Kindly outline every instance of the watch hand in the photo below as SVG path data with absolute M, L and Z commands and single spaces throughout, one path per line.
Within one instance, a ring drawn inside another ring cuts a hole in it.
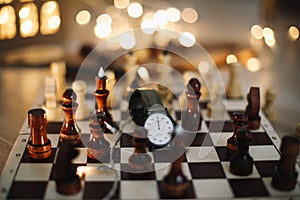
M 158 117 L 157 120 L 158 130 L 160 130 L 160 125 Z

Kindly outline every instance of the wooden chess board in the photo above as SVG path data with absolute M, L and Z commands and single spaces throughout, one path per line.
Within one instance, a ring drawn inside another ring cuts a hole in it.
M 48 159 L 41 161 L 34 160 L 30 158 L 26 147 L 30 137 L 30 131 L 26 120 L 14 145 L 1 175 L 0 186 L 0 199 L 61 199 L 65 198 L 78 199 L 101 199 L 106 196 L 111 189 L 117 176 L 117 188 L 113 198 L 118 199 L 159 199 L 170 198 L 161 193 L 161 181 L 168 172 L 170 166 L 169 162 L 161 158 L 162 153 L 149 152 L 153 162 L 153 170 L 145 176 L 141 174 L 133 174 L 128 172 L 128 158 L 134 150 L 131 140 L 131 135 L 124 132 L 115 150 L 115 169 L 113 170 L 99 161 L 88 158 L 86 146 L 82 145 L 76 147 L 79 151 L 79 155 L 73 160 L 73 164 L 77 166 L 83 174 L 82 179 L 82 188 L 80 192 L 71 196 L 64 196 L 56 192 L 53 174 L 53 167 L 60 147 L 59 132 L 63 120 L 48 123 L 47 127 L 48 137 L 52 142 L 52 156 Z M 183 171 L 189 181 L 189 188 L 183 199 L 191 199 L 208 198 L 217 199 L 247 197 L 259 197 L 264 198 L 279 197 L 300 197 L 299 176 L 297 186 L 293 191 L 287 192 L 278 191 L 271 187 L 271 178 L 275 167 L 279 162 L 280 156 L 279 149 L 281 140 L 261 111 L 261 127 L 257 130 L 252 132 L 253 136 L 249 151 L 254 160 L 254 166 L 252 174 L 244 177 L 232 175 L 229 171 L 229 161 L 226 157 L 226 141 L 233 133 L 230 118 L 234 111 L 244 111 L 246 104 L 245 99 L 239 100 L 226 100 L 226 117 L 221 131 L 217 129 L 223 122 L 206 117 L 206 102 L 201 103 L 201 112 L 203 119 L 201 131 L 197 133 L 192 143 L 187 149 L 184 161 L 182 165 Z M 120 124 L 129 117 L 128 108 L 128 102 L 123 100 L 120 107 L 110 110 L 115 121 Z M 90 133 L 88 119 L 77 122 L 82 131 L 81 138 L 84 144 L 89 139 Z M 173 116 L 179 125 L 181 121 L 181 112 L 174 103 Z M 92 109 L 94 106 L 93 94 L 87 94 L 87 99 Z M 113 145 L 115 138 L 113 134 L 106 133 L 105 136 Z

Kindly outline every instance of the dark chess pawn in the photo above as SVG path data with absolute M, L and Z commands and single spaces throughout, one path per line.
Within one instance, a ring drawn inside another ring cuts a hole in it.
M 168 196 L 168 197 L 172 197 L 176 198 L 181 197 L 185 195 L 189 186 L 189 183 L 187 179 L 182 170 L 182 163 L 185 157 L 185 150 L 182 143 L 182 135 L 176 135 L 173 140 L 171 150 L 174 156 L 180 155 L 179 156 L 176 160 L 172 162 L 171 167 L 167 175 L 163 178 L 162 183 L 162 192 Z
M 71 141 L 72 145 L 76 145 L 81 143 L 81 141 L 79 135 L 81 133 L 81 129 L 78 126 L 75 119 L 75 113 L 78 106 L 76 102 L 77 95 L 76 94 L 71 88 L 68 88 L 63 94 L 63 98 L 62 107 L 65 113 L 65 118 L 61 129 L 60 130 L 60 139 L 61 141 L 66 140 Z
M 134 146 L 135 147 L 134 152 L 129 158 L 128 166 L 132 173 L 142 173 L 149 172 L 151 169 L 152 164 L 152 160 L 151 156 L 147 153 L 146 147 L 148 143 L 147 132 L 147 130 L 143 127 L 136 127 L 135 131 L 133 135 L 132 142 Z
M 241 176 L 246 176 L 252 173 L 253 167 L 253 159 L 249 154 L 249 145 L 251 141 L 252 135 L 246 128 L 239 128 L 237 131 L 236 137 L 237 143 L 237 150 L 232 156 L 230 159 L 230 172 L 233 174 Z
M 248 121 L 249 119 L 248 125 L 248 129 L 251 130 L 255 130 L 259 129 L 260 125 L 261 117 L 259 116 L 260 106 L 260 91 L 259 87 L 251 87 L 249 93 L 247 94 L 247 98 L 248 104 L 246 107 L 245 113 L 248 115 Z
M 30 157 L 34 159 L 44 159 L 50 157 L 52 152 L 50 139 L 47 138 L 46 128 L 47 122 L 46 114 L 44 110 L 42 109 L 32 109 L 28 111 L 28 125 L 30 126 L 31 130 L 31 136 L 27 146 L 29 154 Z
M 71 161 L 78 155 L 79 151 L 73 148 L 71 142 L 67 140 L 64 140 L 60 145 L 59 151 L 56 163 L 54 166 L 54 177 L 56 184 L 56 190 L 57 192 L 62 194 L 69 195 L 75 194 L 80 191 L 81 188 L 80 177 L 76 174 L 77 168 L 76 166 L 72 165 Z
M 109 157 L 110 148 L 110 144 L 104 137 L 104 133 L 102 129 L 101 129 L 97 118 L 95 114 L 93 114 L 92 116 L 91 114 L 89 126 L 92 136 L 91 140 L 89 141 L 87 145 L 87 149 L 88 157 L 92 158 L 93 159 L 97 159 L 101 161 L 108 161 Z
M 96 115 L 98 119 L 100 126 L 103 130 L 105 132 L 110 132 L 107 128 L 104 122 L 105 121 L 116 128 L 119 129 L 117 125 L 113 120 L 111 115 L 108 110 L 107 104 L 107 100 L 109 93 L 109 92 L 106 88 L 107 77 L 104 72 L 103 68 L 101 67 L 99 71 L 98 76 L 95 77 L 96 85 L 97 87 L 95 93 L 94 91 L 94 95 L 96 99 Z
M 187 110 L 183 113 L 182 120 L 182 126 L 185 131 L 197 131 L 201 130 L 201 126 L 202 120 L 199 102 L 199 99 L 201 95 L 200 88 L 201 90 L 201 84 L 197 78 L 192 78 L 187 85 L 187 90 L 186 94 L 188 105 Z
M 291 136 L 284 136 L 282 140 L 282 141 L 280 149 L 281 153 L 281 157 L 279 165 L 275 168 L 274 174 L 272 178 L 272 182 L 271 183 L 273 188 L 280 190 L 287 191 L 293 190 L 295 187 L 297 183 L 297 178 L 298 174 L 296 170 L 295 169 L 295 164 L 296 160 L 299 150 L 299 140 L 297 137 Z
M 229 158 L 236 152 L 238 148 L 237 143 L 237 137 L 238 129 L 246 129 L 248 124 L 248 117 L 245 113 L 241 112 L 234 112 L 232 116 L 233 126 L 233 135 L 229 138 L 227 140 L 227 150 L 226 152 Z

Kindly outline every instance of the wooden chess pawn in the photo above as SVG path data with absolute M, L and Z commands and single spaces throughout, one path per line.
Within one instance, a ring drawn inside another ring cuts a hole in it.
M 252 135 L 250 132 L 248 132 L 247 128 L 239 128 L 237 131 L 236 137 L 237 145 L 237 151 L 235 152 L 234 153 L 230 159 L 230 172 L 233 174 L 241 176 L 246 176 L 252 173 L 253 169 L 253 158 L 250 156 L 249 151 L 249 145 L 251 141 Z
M 271 122 L 275 122 L 277 117 L 276 114 L 274 107 L 274 103 L 276 96 L 276 91 L 273 89 L 268 89 L 266 92 L 265 97 L 266 99 L 265 104 L 262 109 L 264 113 L 269 120 Z
M 247 94 L 247 98 L 248 104 L 246 107 L 245 114 L 249 115 L 248 116 L 248 129 L 251 130 L 256 130 L 260 128 L 260 124 L 261 118 L 259 115 L 260 107 L 260 91 L 258 87 L 251 87 L 249 93 Z
M 113 126 L 118 129 L 119 129 L 117 125 L 113 120 L 111 115 L 108 110 L 107 104 L 107 100 L 109 93 L 110 92 L 106 89 L 106 85 L 107 77 L 104 72 L 103 68 L 101 67 L 99 71 L 98 76 L 95 77 L 96 85 L 97 87 L 95 92 L 94 93 L 96 100 L 96 115 L 101 128 L 102 128 L 104 132 L 111 132 L 107 128 L 104 122 L 105 121 Z
M 56 185 L 56 191 L 61 194 L 68 195 L 72 195 L 77 193 L 81 190 L 81 186 L 80 177 L 76 174 L 77 170 L 77 166 L 76 166 L 72 164 L 72 160 L 79 154 L 79 151 L 73 148 L 71 142 L 67 140 L 63 141 L 62 141 L 57 158 L 56 164 L 54 166 L 54 177 Z
M 177 135 L 174 139 L 172 143 L 171 152 L 172 150 L 173 155 L 179 155 L 179 156 L 176 160 L 172 162 L 171 167 L 167 175 L 163 178 L 162 183 L 162 192 L 168 196 L 168 197 L 172 197 L 176 198 L 181 197 L 185 195 L 189 186 L 189 183 L 186 177 L 183 172 L 182 167 L 182 163 L 185 157 L 185 150 L 183 146 L 182 147 L 183 136 L 181 135 Z
M 71 88 L 68 88 L 63 94 L 63 98 L 62 107 L 64 111 L 65 115 L 65 118 L 61 129 L 60 130 L 60 139 L 61 141 L 66 140 L 70 141 L 74 145 L 80 144 L 81 142 L 79 135 L 81 133 L 81 129 L 78 126 L 75 119 L 75 113 L 78 106 L 76 102 L 77 95 L 76 94 Z
M 226 96 L 231 99 L 237 99 L 241 98 L 241 86 L 239 78 L 239 74 L 240 66 L 238 63 L 231 63 L 229 67 L 230 67 L 229 79 L 226 91 Z
M 86 102 L 85 96 L 86 92 L 86 84 L 85 82 L 81 80 L 78 80 L 73 82 L 72 87 L 74 91 L 77 95 L 77 99 L 78 107 L 75 114 L 75 118 L 78 120 L 81 120 L 89 117 L 90 111 L 90 109 L 87 103 Z
M 90 119 L 90 123 L 89 126 L 92 136 L 91 140 L 89 141 L 87 145 L 87 149 L 88 157 L 90 157 L 92 159 L 97 159 L 100 161 L 108 161 L 109 157 L 110 148 L 110 144 L 104 137 L 104 133 L 100 127 L 98 120 L 96 116 L 97 115 L 91 115 Z
M 44 159 L 50 157 L 52 152 L 51 145 L 51 140 L 47 138 L 46 128 L 47 122 L 46 114 L 44 110 L 42 109 L 32 109 L 28 111 L 28 125 L 30 126 L 31 130 L 31 136 L 27 146 L 29 154 L 30 157 L 34 159 Z
M 230 158 L 238 149 L 237 140 L 238 129 L 246 129 L 248 124 L 248 117 L 245 113 L 239 112 L 235 112 L 232 117 L 233 125 L 233 135 L 229 138 L 227 140 L 227 148 L 226 152 L 228 157 Z
M 207 116 L 213 118 L 224 118 L 225 114 L 225 106 L 223 102 L 223 90 L 221 86 L 218 86 L 217 89 L 215 98 L 212 103 L 208 103 L 207 106 Z
M 194 78 L 192 78 L 187 85 L 187 90 L 186 94 L 188 103 L 188 107 L 186 111 L 186 112 L 183 113 L 182 120 L 182 126 L 185 131 L 197 131 L 201 130 L 201 127 L 202 119 L 200 110 L 199 99 L 201 95 L 200 88 L 201 90 L 201 85 L 198 79 Z
M 146 129 L 142 127 L 136 127 L 134 134 L 133 133 L 132 143 L 135 147 L 134 152 L 129 158 L 128 166 L 132 173 L 142 173 L 149 172 L 151 169 L 152 164 L 152 160 L 151 156 L 147 153 L 146 147 L 148 143 L 148 141 L 147 134 L 148 134 Z
M 295 187 L 297 183 L 297 178 L 298 174 L 296 170 L 295 169 L 295 164 L 297 156 L 299 152 L 299 139 L 296 137 L 288 135 L 287 135 L 283 137 L 280 149 L 281 153 L 281 158 L 279 164 L 275 169 L 271 184 L 273 188 L 280 190 L 287 191 L 293 190 Z
M 57 91 L 56 89 L 57 94 L 57 98 L 60 102 L 62 100 L 62 96 L 64 92 L 67 88 L 66 79 L 65 77 L 66 73 L 66 63 L 63 61 L 60 61 L 56 62 L 52 62 L 50 66 L 50 70 L 53 77 L 55 77 L 56 81 L 56 83 Z

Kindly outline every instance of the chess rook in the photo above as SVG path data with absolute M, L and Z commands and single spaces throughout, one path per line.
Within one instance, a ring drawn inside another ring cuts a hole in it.
M 44 110 L 42 109 L 32 109 L 28 111 L 28 125 L 30 126 L 31 130 L 31 137 L 28 143 L 27 149 L 28 147 L 29 156 L 34 159 L 44 159 L 50 157 L 52 152 L 51 145 L 51 140 L 47 138 L 46 128 L 47 122 L 46 114 Z
M 187 85 L 187 90 L 186 95 L 188 103 L 188 105 L 187 110 L 183 113 L 182 122 L 182 126 L 185 131 L 197 131 L 201 130 L 202 116 L 201 118 L 200 110 L 199 99 L 201 95 L 200 88 L 201 90 L 201 85 L 198 79 L 194 78 L 192 78 Z
M 249 115 L 248 116 L 248 129 L 251 130 L 255 130 L 259 129 L 260 125 L 261 117 L 259 116 L 260 106 L 260 89 L 257 87 L 251 87 L 249 93 L 247 94 L 247 98 L 248 104 L 246 107 L 245 114 Z
M 109 94 L 109 92 L 106 88 L 106 85 L 107 77 L 104 72 L 103 68 L 101 67 L 99 71 L 98 76 L 95 77 L 96 85 L 97 87 L 95 93 L 94 91 L 94 95 L 96 99 L 96 113 L 100 126 L 103 130 L 105 132 L 111 132 L 107 128 L 104 122 L 105 121 L 110 124 L 118 128 L 116 124 L 114 123 L 111 115 L 108 110 L 107 103 L 107 98 Z
M 56 163 L 54 166 L 54 177 L 56 185 L 56 191 L 59 193 L 66 195 L 72 195 L 78 193 L 81 189 L 80 177 L 76 174 L 77 168 L 74 164 L 73 166 L 71 162 L 79 153 L 79 151 L 73 148 L 71 142 L 67 140 L 66 140 L 61 143 L 61 144 Z
M 87 104 L 85 99 L 86 89 L 86 84 L 85 82 L 81 80 L 78 80 L 73 82 L 72 87 L 74 91 L 77 95 L 77 99 L 78 107 L 75 114 L 75 118 L 78 120 L 81 120 L 89 117 L 90 111 L 88 104 Z
M 91 114 L 89 126 L 92 136 L 91 140 L 87 143 L 87 149 L 88 157 L 92 158 L 93 159 L 97 159 L 103 162 L 104 161 L 108 161 L 109 157 L 110 148 L 110 144 L 104 137 L 104 133 L 102 129 L 101 129 L 97 118 L 95 114 L 93 114 L 92 116 Z
M 250 155 L 249 152 L 249 143 L 250 145 L 252 135 L 251 134 L 246 128 L 239 128 L 236 133 L 237 149 L 236 153 L 235 151 L 234 153 L 230 159 L 230 172 L 233 174 L 241 176 L 246 176 L 252 173 L 253 167 L 253 159 Z
M 246 129 L 248 124 L 248 116 L 246 115 L 242 112 L 235 112 L 232 117 L 233 125 L 233 135 L 229 138 L 227 140 L 227 148 L 226 152 L 229 157 L 230 157 L 238 150 L 237 143 L 237 139 L 238 129 Z
M 281 158 L 279 164 L 276 168 L 273 175 L 271 184 L 273 188 L 280 190 L 287 191 L 293 190 L 295 187 L 297 183 L 297 178 L 298 174 L 295 168 L 295 164 L 297 156 L 299 152 L 299 139 L 296 137 L 287 135 L 283 137 L 280 149 L 281 153 Z
M 70 141 L 74 145 L 80 144 L 81 142 L 79 135 L 81 131 L 76 122 L 75 115 L 78 105 L 76 102 L 77 95 L 76 94 L 71 88 L 68 88 L 63 94 L 63 98 L 62 107 L 64 111 L 65 115 L 65 118 L 62 126 L 60 130 L 60 139 L 61 141 L 66 140 Z
M 148 153 L 147 155 L 146 147 L 148 143 L 147 132 L 146 128 L 140 127 L 136 127 L 135 130 L 134 135 L 133 133 L 132 143 L 135 147 L 134 152 L 129 158 L 129 160 L 128 165 L 132 173 L 143 173 L 147 172 L 151 169 L 152 159 Z

